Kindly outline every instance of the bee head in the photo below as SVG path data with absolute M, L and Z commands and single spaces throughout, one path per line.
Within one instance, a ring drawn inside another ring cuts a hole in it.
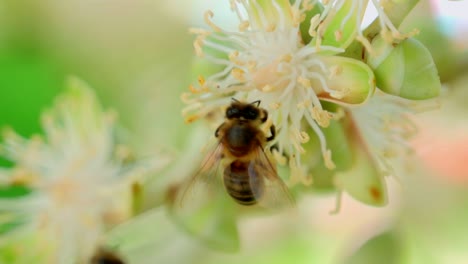
M 234 99 L 233 98 L 233 103 L 227 108 L 226 113 L 226 118 L 229 119 L 239 119 L 250 120 L 252 121 L 257 119 L 260 118 L 262 123 L 266 120 L 267 114 L 265 110 L 258 107 L 260 102 L 261 101 L 256 101 L 248 104 L 240 102 Z

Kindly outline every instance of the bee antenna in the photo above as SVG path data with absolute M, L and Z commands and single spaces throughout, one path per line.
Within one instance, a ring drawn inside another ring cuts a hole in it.
M 258 108 L 261 102 L 261 100 L 257 100 L 249 104 L 256 105 Z
M 232 98 L 230 99 L 234 102 L 240 103 L 240 101 L 236 100 L 238 99 Z

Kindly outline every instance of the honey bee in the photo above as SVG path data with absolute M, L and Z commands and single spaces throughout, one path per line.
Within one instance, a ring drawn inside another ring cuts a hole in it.
M 116 254 L 108 250 L 101 248 L 97 251 L 97 252 L 92 258 L 90 262 L 90 264 L 125 264 L 125 262 Z
M 216 199 L 216 194 L 220 196 L 220 190 L 224 190 L 236 203 L 245 206 L 256 205 L 268 209 L 275 209 L 283 207 L 290 207 L 294 205 L 294 201 L 287 187 L 278 175 L 275 167 L 266 154 L 265 146 L 275 138 L 276 131 L 274 125 L 269 126 L 270 135 L 266 135 L 261 128 L 268 118 L 268 112 L 264 109 L 259 107 L 261 101 L 255 101 L 251 103 L 245 103 L 234 99 L 226 110 L 225 115 L 225 120 L 214 132 L 217 142 L 210 154 L 206 156 L 198 172 L 184 185 L 180 188 L 174 196 L 173 201 L 175 208 L 180 207 L 191 206 L 198 201 L 199 207 L 203 207 L 203 199 Z M 196 196 L 206 197 L 201 198 Z

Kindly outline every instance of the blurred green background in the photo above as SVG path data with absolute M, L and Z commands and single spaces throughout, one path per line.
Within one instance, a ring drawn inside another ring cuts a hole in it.
M 55 96 L 63 89 L 66 76 L 72 74 L 82 78 L 94 88 L 104 105 L 117 110 L 128 141 L 140 151 L 149 153 L 162 149 L 176 153 L 189 143 L 190 128 L 186 128 L 180 115 L 182 105 L 179 96 L 189 85 L 192 38 L 188 33 L 188 27 L 201 24 L 202 11 L 209 8 L 213 1 L 175 0 L 70 0 L 66 1 L 54 0 L 31 1 L 23 0 L 0 0 L 0 127 L 10 126 L 25 137 L 40 132 L 40 112 L 50 106 Z M 269 219 L 250 219 L 241 225 L 243 242 L 247 246 L 237 255 L 221 254 L 193 245 L 198 242 L 190 240 L 154 253 L 161 253 L 161 259 L 181 251 L 189 253 L 177 257 L 174 263 L 288 263 L 367 263 L 468 263 L 468 128 L 468 86 L 467 64 L 468 33 L 468 20 L 460 21 L 449 13 L 439 13 L 437 2 L 422 1 L 403 27 L 422 29 L 419 37 L 432 52 L 444 84 L 443 105 L 440 110 L 422 114 L 415 120 L 421 126 L 421 133 L 414 142 L 415 152 L 420 161 L 408 175 L 402 175 L 401 183 L 389 178 L 390 205 L 384 208 L 371 208 L 344 197 L 343 212 L 337 215 L 327 214 L 334 207 L 334 197 L 320 194 L 304 198 L 300 205 L 300 227 L 289 228 L 288 216 L 280 216 Z M 160 232 L 166 235 L 168 223 L 155 224 L 155 237 Z M 216 7 L 228 12 L 228 4 L 217 0 Z M 468 8 L 466 4 L 453 10 Z M 9 165 L 6 161 L 0 159 L 0 164 Z M 183 235 L 175 231 L 170 236 Z M 461 5 L 459 1 L 450 5 Z

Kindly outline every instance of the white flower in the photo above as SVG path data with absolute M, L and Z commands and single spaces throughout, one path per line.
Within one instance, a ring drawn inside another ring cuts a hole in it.
M 205 116 L 229 104 L 231 98 L 252 102 L 261 99 L 261 106 L 267 109 L 270 114 L 269 122 L 275 124 L 278 132 L 276 139 L 272 143 L 278 146 L 279 153 L 288 155 L 290 168 L 297 172 L 290 175 L 299 177 L 298 181 L 308 181 L 300 172 L 300 155 L 306 151 L 301 145 L 309 140 L 310 129 L 317 135 L 321 145 L 321 151 L 328 168 L 334 168 L 330 150 L 327 147 L 321 127 L 327 127 L 331 119 L 340 117 L 323 108 L 321 100 L 344 104 L 359 104 L 364 102 L 374 89 L 374 79 L 372 71 L 363 63 L 357 60 L 331 55 L 343 52 L 343 46 L 322 45 L 320 37 L 306 44 L 301 34 L 301 24 L 305 19 L 306 13 L 314 8 L 310 1 L 297 0 L 292 4 L 287 0 L 262 1 L 258 0 L 231 0 L 231 9 L 236 13 L 239 20 L 239 32 L 231 32 L 220 28 L 211 21 L 213 13 L 209 11 L 205 14 L 205 21 L 211 27 L 211 31 L 200 29 L 193 30 L 198 36 L 194 43 L 196 53 L 204 62 L 194 61 L 202 71 L 198 79 L 199 87 L 190 86 L 192 93 L 202 93 L 193 99 L 190 94 L 184 94 L 182 98 L 189 105 L 183 112 L 188 123 Z M 309 33 L 312 37 L 317 35 L 317 30 L 323 30 L 319 25 L 323 18 L 318 13 L 311 21 Z M 209 75 L 206 79 L 203 74 Z
M 401 167 L 400 166 L 408 163 L 408 156 L 412 151 L 410 143 L 410 139 L 416 135 L 417 131 L 417 127 L 412 118 L 416 113 L 435 107 L 435 101 L 428 101 L 424 102 L 405 99 L 397 96 L 386 94 L 377 89 L 375 95 L 363 106 L 349 109 L 355 126 L 359 134 L 359 138 L 364 145 L 366 152 L 371 158 L 379 173 L 383 176 L 393 175 L 398 177 L 398 171 Z
M 16 164 L 13 169 L 9 169 L 9 180 L 11 184 L 24 185 L 32 190 L 31 194 L 9 199 L 0 199 L 0 210 L 25 221 L 18 232 L 41 232 L 41 243 L 52 246 L 52 263 L 74 263 L 88 260 L 100 243 L 101 235 L 110 224 L 123 220 L 129 213 L 130 198 L 126 192 L 138 174 L 162 167 L 167 161 L 166 157 L 145 166 L 127 165 L 120 147 L 115 143 L 115 113 L 103 111 L 91 89 L 78 80 L 73 79 L 67 92 L 60 97 L 55 107 L 43 115 L 43 126 L 45 134 L 45 141 L 38 137 L 28 140 L 10 131 L 5 134 L 5 140 L 2 150 L 4 156 Z

